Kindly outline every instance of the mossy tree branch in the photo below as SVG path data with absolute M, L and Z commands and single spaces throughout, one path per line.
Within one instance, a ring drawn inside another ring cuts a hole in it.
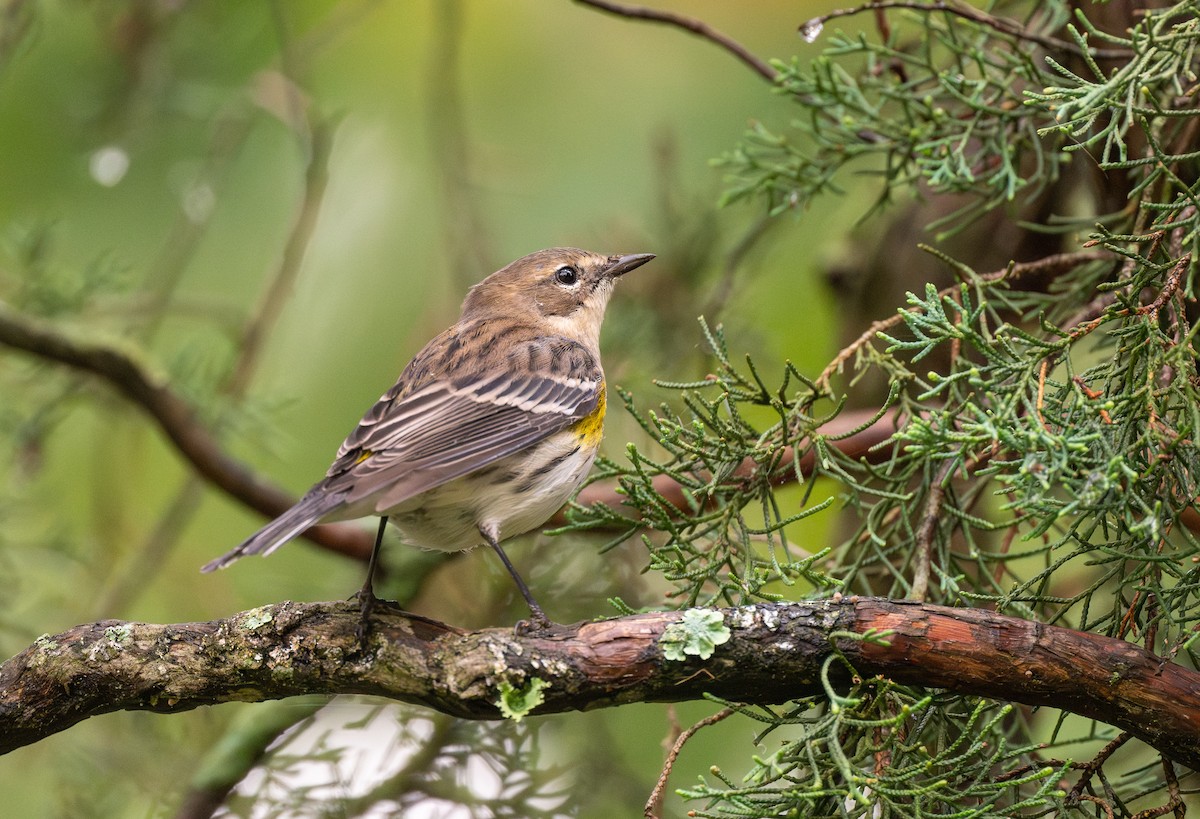
M 173 713 L 229 701 L 257 701 L 306 694 L 371 694 L 422 705 L 465 718 L 496 719 L 501 687 L 527 691 L 534 677 L 546 682 L 536 714 L 583 710 L 646 701 L 687 701 L 710 695 L 747 704 L 768 704 L 822 694 L 822 667 L 836 649 L 862 679 L 882 674 L 898 682 L 1033 705 L 1051 705 L 1106 722 L 1141 739 L 1178 763 L 1200 768 L 1200 675 L 1127 642 L 982 611 L 873 598 L 842 599 L 720 609 L 731 636 L 706 659 L 667 660 L 662 649 L 663 633 L 685 616 L 680 612 L 651 613 L 558 627 L 546 633 L 520 635 L 507 628 L 470 632 L 396 612 L 378 613 L 365 652 L 354 634 L 359 614 L 356 602 L 279 603 L 210 622 L 163 625 L 103 620 L 44 637 L 0 667 L 0 753 L 30 744 L 95 715 L 124 709 Z M 832 685 L 849 685 L 851 672 L 837 661 L 828 667 Z

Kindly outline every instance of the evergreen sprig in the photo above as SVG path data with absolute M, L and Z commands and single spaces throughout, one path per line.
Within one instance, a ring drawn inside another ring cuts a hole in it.
M 1027 89 L 1043 89 L 1049 77 L 1040 52 L 1024 40 L 966 17 L 926 11 L 911 16 L 915 26 L 897 25 L 885 41 L 863 34 L 832 33 L 820 57 L 777 62 L 779 90 L 796 101 L 804 112 L 792 122 L 793 131 L 783 135 L 757 123 L 741 144 L 719 160 L 732 177 L 725 201 L 765 197 L 773 214 L 801 207 L 821 195 L 841 192 L 838 178 L 852 165 L 883 178 L 879 204 L 884 204 L 903 188 L 969 195 L 966 206 L 949 221 L 959 223 L 1022 196 L 1033 197 L 1057 179 L 1063 135 L 1046 136 L 1045 129 L 1055 121 L 1047 111 L 1028 105 Z M 1060 19 L 1065 11 L 1062 3 L 1047 3 L 1045 16 Z
M 846 399 L 790 368 L 770 384 L 760 363 L 733 364 L 722 333 L 704 326 L 714 372 L 703 381 L 663 385 L 682 391 L 683 413 L 663 410 L 638 416 L 667 452 L 661 459 L 631 449 L 629 463 L 604 462 L 600 475 L 620 479 L 630 510 L 576 510 L 578 524 L 650 521 L 649 565 L 673 583 L 679 604 L 738 603 L 779 594 L 784 583 L 806 582 L 787 594 L 860 593 L 980 606 L 1141 642 L 1160 655 L 1195 667 L 1194 635 L 1200 631 L 1200 541 L 1194 531 L 1200 457 L 1200 366 L 1191 293 L 1200 209 L 1200 151 L 1196 150 L 1200 25 L 1194 1 L 1142 12 L 1127 32 L 1111 35 L 1063 2 L 996 4 L 1022 25 L 960 4 L 889 2 L 860 7 L 890 15 L 877 33 L 831 34 L 820 57 L 777 63 L 780 88 L 802 111 L 786 136 L 759 125 L 722 161 L 732 175 L 727 200 L 756 200 L 776 215 L 838 190 L 850 165 L 881 176 L 880 204 L 904 191 L 957 196 L 953 226 L 1046 191 L 1081 154 L 1091 155 L 1111 189 L 1068 223 L 1091 234 L 1086 244 L 1054 261 L 1053 274 L 1031 285 L 1017 266 L 986 275 L 934 248 L 960 283 L 911 295 L 899 318 L 845 349 L 827 375 L 846 367 L 850 391 L 867 374 L 883 375 L 891 387 L 884 407 L 900 424 L 877 458 L 850 458 L 822 433 L 822 405 L 839 412 Z M 1005 705 L 867 680 L 847 695 L 834 691 L 783 710 L 734 708 L 783 738 L 738 778 L 719 771 L 682 793 L 699 805 L 692 816 L 1031 816 L 1108 807 L 1121 816 L 1174 804 L 1175 781 L 1143 766 L 1119 772 L 1105 751 L 1089 764 L 1069 761 L 1099 741 L 1125 742 L 1100 722 L 1059 722 L 1050 732 Z M 790 522 L 831 509 L 835 491 L 845 508 L 848 533 L 833 550 L 799 558 L 785 530 Z M 659 475 L 669 475 L 686 488 L 686 515 L 653 488 Z M 803 489 L 783 496 L 777 487 L 785 475 Z M 1096 771 L 1106 777 L 1103 794 L 1087 790 Z M 1061 787 L 1078 770 L 1074 789 Z
M 660 386 L 680 392 L 686 418 L 664 403 L 657 412 L 641 413 L 628 393 L 621 393 L 627 408 L 668 454 L 656 460 L 630 445 L 627 463 L 601 458 L 591 480 L 616 480 L 636 515 L 604 505 L 572 508 L 569 529 L 614 528 L 621 532 L 611 543 L 622 542 L 639 529 L 651 530 L 641 537 L 649 552 L 649 570 L 660 574 L 675 587 L 671 595 L 681 608 L 703 605 L 738 605 L 756 600 L 778 600 L 781 594 L 770 585 L 804 583 L 809 590 L 837 585 L 817 565 L 829 553 L 826 548 L 811 554 L 797 550 L 788 538 L 787 527 L 830 507 L 835 501 L 831 496 L 785 513 L 775 490 L 785 476 L 805 481 L 798 467 L 798 451 L 789 446 L 797 418 L 803 418 L 806 430 L 823 421 L 804 416 L 800 406 L 813 395 L 812 386 L 788 363 L 777 387 L 770 387 L 749 358 L 744 373 L 729 359 L 721 327 L 711 328 L 701 319 L 701 329 L 712 349 L 716 366 L 713 374 L 698 382 L 660 382 Z M 689 508 L 685 514 L 655 488 L 654 478 L 668 475 L 684 490 Z M 748 418 L 765 412 L 776 420 L 761 429 Z

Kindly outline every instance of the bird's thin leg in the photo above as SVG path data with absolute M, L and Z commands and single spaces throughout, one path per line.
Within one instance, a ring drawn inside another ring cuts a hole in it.
M 498 555 L 526 601 L 531 611 L 531 620 L 533 627 L 541 629 L 553 625 L 540 606 L 535 600 L 527 586 L 499 544 L 496 535 L 480 526 L 480 532 L 488 544 Z
M 357 635 L 360 643 L 364 643 L 369 629 L 369 618 L 377 602 L 373 589 L 373 580 L 377 565 L 383 539 L 388 520 L 388 516 L 381 516 L 377 534 L 370 557 L 365 580 L 363 586 L 357 594 L 360 605 L 361 616 L 357 631 Z

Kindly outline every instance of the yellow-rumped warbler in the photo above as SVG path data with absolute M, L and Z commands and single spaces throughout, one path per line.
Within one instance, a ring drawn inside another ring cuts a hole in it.
M 524 256 L 484 279 L 468 292 L 459 321 L 427 344 L 342 444 L 329 471 L 299 502 L 231 551 L 202 567 L 205 572 L 225 567 L 246 554 L 268 554 L 318 522 L 382 516 L 361 597 L 364 625 L 373 605 L 372 579 L 383 534 L 389 520 L 407 544 L 455 552 L 486 543 L 496 551 L 528 603 L 536 625 L 549 622 L 500 546 L 500 542 L 540 526 L 558 510 L 585 479 L 599 446 L 606 405 L 606 387 L 599 354 L 599 335 L 603 314 L 617 278 L 654 258 L 652 254 L 605 256 L 573 248 L 552 248 Z

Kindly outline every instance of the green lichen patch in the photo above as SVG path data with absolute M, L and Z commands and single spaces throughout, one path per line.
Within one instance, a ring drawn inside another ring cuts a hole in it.
M 506 681 L 500 681 L 499 686 L 500 696 L 496 703 L 504 717 L 518 723 L 534 709 L 544 702 L 543 690 L 550 687 L 550 682 L 535 677 L 530 679 L 525 687 L 519 689 Z
M 691 609 L 684 612 L 680 620 L 666 628 L 659 640 L 659 644 L 665 658 L 672 661 L 682 661 L 689 655 L 704 659 L 711 657 L 716 647 L 728 641 L 731 635 L 720 612 L 707 609 Z

